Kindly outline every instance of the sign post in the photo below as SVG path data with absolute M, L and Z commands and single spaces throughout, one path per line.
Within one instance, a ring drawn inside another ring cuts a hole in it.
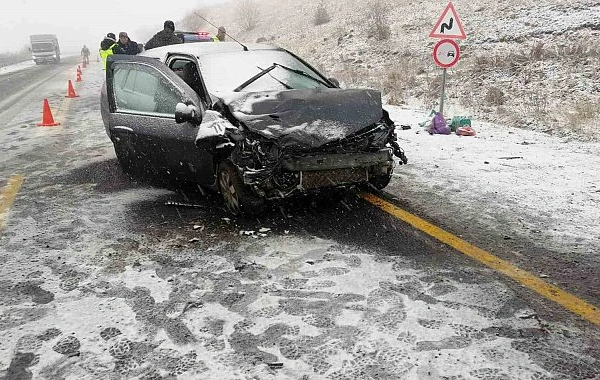
M 444 103 L 445 95 L 445 87 L 446 83 L 447 69 L 445 68 L 443 68 L 442 80 L 441 95 L 439 111 L 443 116 Z
M 444 101 L 445 95 L 445 88 L 447 72 L 447 68 L 454 66 L 458 61 L 460 57 L 460 50 L 458 44 L 454 41 L 449 39 L 445 39 L 438 42 L 435 46 L 433 52 L 433 58 L 436 64 L 443 69 L 442 82 L 440 106 L 439 112 L 443 114 Z
M 460 50 L 458 44 L 452 39 L 467 39 L 461 22 L 455 9 L 451 1 L 449 2 L 442 14 L 436 23 L 432 31 L 430 32 L 429 37 L 442 39 L 435 45 L 433 52 L 433 58 L 435 63 L 443 70 L 440 106 L 439 112 L 443 115 L 447 69 L 453 66 L 458 62 L 460 55 Z

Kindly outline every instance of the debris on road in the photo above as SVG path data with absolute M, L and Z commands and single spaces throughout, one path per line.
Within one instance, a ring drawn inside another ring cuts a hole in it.
M 168 201 L 164 203 L 167 206 L 183 207 L 194 208 L 204 208 L 204 206 L 196 204 L 185 203 L 172 201 Z

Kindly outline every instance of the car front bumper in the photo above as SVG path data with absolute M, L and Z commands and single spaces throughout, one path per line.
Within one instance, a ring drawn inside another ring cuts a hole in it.
M 295 194 L 330 187 L 345 186 L 367 182 L 373 176 L 390 173 L 394 165 L 391 149 L 386 148 L 375 152 L 339 154 L 324 154 L 283 159 L 278 167 L 266 178 L 255 172 L 243 172 L 244 183 L 251 186 L 257 194 L 269 199 L 285 198 Z M 258 181 L 258 176 L 263 177 Z

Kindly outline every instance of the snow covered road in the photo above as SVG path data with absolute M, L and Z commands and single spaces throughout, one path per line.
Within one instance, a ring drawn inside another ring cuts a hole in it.
M 90 65 L 75 88 L 80 98 L 64 101 L 65 79 L 75 74 L 75 66 L 48 81 L 45 92 L 28 94 L 30 101 L 11 111 L 11 118 L 0 129 L 0 188 L 4 189 L 15 174 L 24 179 L 0 232 L 0 376 L 9 379 L 160 379 L 553 379 L 591 379 L 600 376 L 600 333 L 598 327 L 578 319 L 560 307 L 400 222 L 351 194 L 335 202 L 311 199 L 288 203 L 258 219 L 235 219 L 228 215 L 216 198 L 188 199 L 168 191 L 132 182 L 120 171 L 100 117 L 98 97 L 103 75 L 98 63 Z M 597 269 L 593 239 L 576 240 L 574 225 L 563 235 L 545 230 L 537 241 L 532 230 L 549 221 L 524 206 L 550 213 L 561 204 L 544 181 L 566 180 L 559 170 L 554 177 L 534 169 L 555 167 L 542 146 L 552 150 L 571 145 L 551 144 L 549 137 L 475 124 L 479 137 L 429 136 L 415 125 L 424 115 L 413 110 L 390 109 L 397 123 L 411 123 L 412 129 L 398 133 L 410 164 L 399 168 L 387 195 L 460 235 L 520 264 L 535 267 L 541 260 L 528 249 L 548 246 L 547 261 L 558 260 L 561 246 L 591 270 Z M 36 128 L 41 100 L 47 96 L 59 111 L 61 127 Z M 578 197 L 584 212 L 561 212 L 566 218 L 577 219 L 582 231 L 594 222 L 584 197 Z M 563 154 L 563 166 L 582 159 L 582 151 L 594 152 L 594 145 Z M 592 189 L 594 172 L 582 167 L 584 178 L 578 189 Z M 514 188 L 514 202 L 508 207 L 500 194 Z M 592 286 L 580 290 L 588 300 L 598 295 Z M 505 223 L 514 213 L 524 220 L 522 224 Z M 529 164 L 522 170 L 502 165 L 519 165 L 524 160 Z M 174 206 L 168 202 L 193 203 L 196 207 Z M 580 242 L 581 249 L 569 249 L 572 239 Z M 526 158 L 507 161 L 504 156 L 518 156 Z

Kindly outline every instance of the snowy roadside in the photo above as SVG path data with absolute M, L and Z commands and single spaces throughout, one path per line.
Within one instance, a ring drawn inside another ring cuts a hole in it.
M 35 66 L 35 64 L 32 60 L 28 60 L 28 61 L 21 62 L 17 64 L 7 66 L 3 67 L 0 67 L 0 75 L 1 75 L 22 70 L 30 67 Z
M 600 144 L 567 140 L 538 132 L 481 122 L 473 120 L 473 127 L 478 134 L 474 138 L 452 135 L 430 135 L 418 124 L 428 119 L 428 113 L 400 107 L 386 106 L 397 125 L 410 124 L 411 130 L 398 130 L 398 142 L 406 152 L 410 164 L 395 168 L 395 179 L 386 190 L 401 199 L 409 199 L 413 206 L 432 216 L 457 221 L 467 229 L 488 228 L 512 238 L 525 238 L 547 249 L 586 256 L 586 260 L 596 261 L 600 238 L 598 230 L 598 207 L 600 203 Z
M 15 64 L 3 67 L 0 67 L 0 75 L 2 75 L 22 70 L 31 67 L 36 66 L 35 62 L 32 60 L 29 60 Z M 67 58 L 79 56 L 76 54 L 70 54 L 66 55 L 64 54 L 63 53 L 62 58 Z

